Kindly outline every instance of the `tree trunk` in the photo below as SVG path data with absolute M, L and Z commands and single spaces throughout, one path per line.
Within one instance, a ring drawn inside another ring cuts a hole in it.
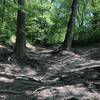
M 4 22 L 5 13 L 6 1 L 7 0 L 4 0 L 3 2 L 3 6 L 2 13 L 3 11 L 2 16 L 2 26 Z
M 18 0 L 18 4 L 21 6 L 17 13 L 17 28 L 16 37 L 15 50 L 15 55 L 20 58 L 23 58 L 25 55 L 25 47 L 26 49 L 25 42 L 25 30 L 24 32 L 25 26 L 25 14 L 23 10 L 23 8 L 25 4 L 25 0 Z
M 63 41 L 62 49 L 65 50 L 67 49 L 68 50 L 72 49 L 71 48 L 73 37 L 73 32 L 75 24 L 75 20 L 77 15 L 78 1 L 79 2 L 78 0 L 73 0 L 72 8 L 72 12 L 70 16 L 69 23 L 68 21 L 67 31 L 64 42 Z

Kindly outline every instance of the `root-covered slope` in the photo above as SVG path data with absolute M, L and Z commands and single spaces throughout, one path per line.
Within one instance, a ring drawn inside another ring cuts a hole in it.
M 44 49 L 44 48 L 33 51 L 31 48 L 27 49 L 27 58 L 18 60 L 14 56 L 10 56 L 9 53 L 11 50 L 5 47 L 0 47 L 0 74 L 0 91 L 1 97 L 0 95 L 0 100 L 12 100 L 11 97 L 15 100 L 100 100 L 100 63 L 99 59 L 98 61 L 90 59 L 91 60 L 81 57 L 84 55 L 78 55 L 74 53 L 65 51 L 61 54 L 56 55 L 54 56 L 49 53 L 53 50 Z

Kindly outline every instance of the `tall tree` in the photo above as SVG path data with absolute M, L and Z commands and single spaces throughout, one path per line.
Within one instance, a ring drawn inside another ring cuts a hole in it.
M 3 25 L 5 14 L 5 10 L 6 4 L 6 0 L 1 1 L 3 2 L 3 6 L 2 13 L 3 11 L 2 16 L 2 23 Z
M 26 49 L 25 42 L 25 30 L 24 32 L 25 26 L 25 13 L 23 9 L 25 4 L 25 0 L 18 0 L 18 3 L 20 7 L 17 13 L 17 27 L 16 38 L 15 49 L 15 53 L 17 57 L 22 58 L 25 56 L 25 47 Z
M 77 15 L 78 4 L 79 0 L 73 0 L 72 7 L 71 6 L 72 10 L 72 13 L 71 13 L 67 27 L 67 32 L 65 38 L 65 39 L 62 45 L 62 49 L 63 49 L 66 50 L 64 49 L 70 50 L 71 48 L 73 37 L 73 32 L 75 24 L 75 20 Z

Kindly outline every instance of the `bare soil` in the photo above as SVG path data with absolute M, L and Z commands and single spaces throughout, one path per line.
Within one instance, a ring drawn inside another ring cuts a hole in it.
M 26 58 L 22 59 L 18 59 L 13 54 L 12 56 L 13 46 L 6 46 L 0 45 L 0 100 L 100 100 L 100 52 L 99 54 L 100 49 L 99 46 L 95 46 L 80 48 L 75 48 L 71 51 L 73 52 L 64 51 L 56 55 L 52 55 L 52 53 L 51 53 L 55 48 L 49 47 L 51 48 L 36 47 L 29 44 L 27 44 L 27 49 Z

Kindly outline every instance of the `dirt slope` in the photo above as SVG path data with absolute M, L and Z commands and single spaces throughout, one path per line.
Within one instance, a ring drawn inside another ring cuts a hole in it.
M 100 62 L 98 58 L 98 60 L 94 59 L 89 56 L 94 54 L 90 50 L 89 55 L 88 57 L 86 57 L 84 52 L 85 52 L 89 51 L 89 49 L 86 50 L 82 49 L 75 50 L 75 53 L 65 51 L 64 50 L 62 54 L 59 54 L 55 56 L 51 55 L 51 53 L 52 49 L 48 49 L 39 47 L 35 47 L 31 45 L 28 45 L 27 54 L 27 58 L 23 59 L 18 59 L 11 55 L 10 56 L 10 52 L 12 52 L 12 48 L 10 47 L 0 46 L 0 91 L 1 97 L 0 95 L 0 100 L 100 100 Z M 95 55 L 99 49 L 95 51 Z

